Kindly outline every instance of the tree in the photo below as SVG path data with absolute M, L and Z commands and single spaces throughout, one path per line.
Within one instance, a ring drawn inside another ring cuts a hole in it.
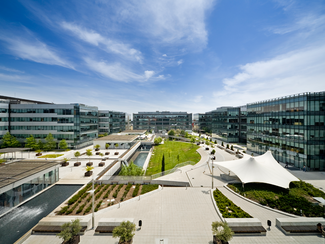
M 133 161 L 130 161 L 129 166 L 122 166 L 122 168 L 119 174 L 119 175 L 126 176 L 142 176 L 144 174 L 144 170 L 140 167 L 134 164 Z
M 91 149 L 87 149 L 86 152 L 86 154 L 89 158 L 89 163 L 90 161 L 90 156 L 92 156 L 92 150 Z
M 65 139 L 62 139 L 59 143 L 59 147 L 60 149 L 64 149 L 64 150 L 68 148 L 68 145 Z
M 88 172 L 93 170 L 95 168 L 92 166 L 86 166 L 86 171 Z
M 162 162 L 162 170 L 160 171 L 164 172 L 165 170 L 165 162 L 164 155 L 163 153 Z
M 234 233 L 231 229 L 226 222 L 216 221 L 217 222 L 212 222 L 212 231 L 214 236 L 219 240 L 224 241 L 222 242 L 227 242 L 231 240 Z
M 216 151 L 215 150 L 214 148 L 211 152 L 212 155 L 214 155 Z
M 154 144 L 158 145 L 159 144 L 162 142 L 162 138 L 160 137 L 156 137 L 154 140 Z
M 2 141 L 2 145 L 0 146 L 5 147 L 17 147 L 21 146 L 20 142 L 16 139 L 16 137 L 12 135 L 8 132 L 3 136 Z
M 222 147 L 224 147 L 224 143 L 222 141 Z
M 78 162 L 78 157 L 81 155 L 79 151 L 76 151 L 74 154 L 74 155 L 77 159 Z
M 192 137 L 190 140 L 191 143 L 195 143 L 195 138 Z
M 100 147 L 100 146 L 101 145 L 97 144 L 93 147 L 98 150 Z
M 229 144 L 227 144 L 226 148 L 229 149 Z
M 175 131 L 173 129 L 169 131 L 168 134 L 170 136 L 175 136 Z
M 233 145 L 231 145 L 231 150 L 234 151 Z
M 133 223 L 129 221 L 123 221 L 121 224 L 113 229 L 113 238 L 120 238 L 119 243 L 123 243 L 126 242 L 131 241 L 133 237 L 135 234 L 136 225 Z
M 217 140 L 215 140 L 214 143 L 217 144 Z
M 61 226 L 62 231 L 56 235 L 58 236 L 64 240 L 66 242 L 68 242 L 72 240 L 75 235 L 76 237 L 79 233 L 81 229 L 80 220 L 78 219 L 74 219 L 76 220 L 71 220 L 71 223 L 66 223 Z
M 186 133 L 184 130 L 181 130 L 180 135 L 184 137 L 185 137 Z
M 38 140 L 37 146 L 38 144 L 38 149 L 44 149 L 44 143 L 40 140 Z
M 56 145 L 56 143 L 52 134 L 50 132 L 45 139 L 46 143 L 45 144 L 45 149 L 49 151 L 55 149 Z
M 108 149 L 110 145 L 111 144 L 107 143 L 105 145 L 105 149 Z
M 33 136 L 34 135 L 30 135 L 30 137 L 26 138 L 25 143 L 25 147 L 27 148 L 31 148 L 33 150 L 37 150 L 39 147 L 36 140 Z

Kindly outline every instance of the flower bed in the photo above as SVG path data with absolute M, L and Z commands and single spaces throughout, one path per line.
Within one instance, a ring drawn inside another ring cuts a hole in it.
M 95 193 L 95 212 L 123 201 L 130 199 L 139 195 L 140 194 L 144 194 L 151 191 L 158 189 L 158 185 L 134 185 L 130 184 L 126 185 L 116 185 L 118 184 L 110 185 L 104 185 L 94 184 Z M 92 207 L 92 195 L 88 192 L 91 188 L 93 184 L 89 183 L 82 189 L 76 194 L 67 201 L 67 206 L 62 207 L 60 211 L 57 212 L 58 215 L 83 215 L 87 214 L 91 211 Z
M 252 218 L 252 216 L 251 216 L 236 205 L 225 196 L 217 189 L 213 192 L 213 193 L 215 201 L 224 219 L 225 218 Z

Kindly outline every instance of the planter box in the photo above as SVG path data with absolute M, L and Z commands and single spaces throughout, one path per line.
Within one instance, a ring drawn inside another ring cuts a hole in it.
M 96 147 L 95 151 L 99 151 L 100 149 L 99 148 L 97 149 Z
M 80 166 L 81 164 L 81 162 L 76 162 L 75 161 L 74 166 Z
M 109 155 L 110 153 L 111 152 L 106 152 L 105 155 Z
M 96 152 L 96 155 L 99 155 L 100 153 L 101 152 Z
M 77 236 L 73 236 L 72 239 L 71 239 L 68 241 L 63 241 L 62 244 L 78 244 L 80 241 L 80 237 L 78 234 Z
M 87 171 L 89 172 L 85 172 L 85 177 L 88 177 L 92 175 L 93 173 L 93 171 Z
M 133 239 L 132 239 L 129 241 L 123 242 L 119 241 L 118 244 L 132 244 L 133 243 Z
M 101 167 L 105 166 L 105 162 L 101 162 L 97 165 L 100 167 Z
M 120 152 L 115 152 L 114 155 L 118 155 L 119 153 Z
M 42 156 L 42 153 L 37 153 L 36 156 Z
M 222 241 L 217 238 L 215 237 L 217 236 L 213 236 L 213 244 L 229 244 L 229 242 L 226 242 Z
M 63 167 L 70 165 L 69 164 L 69 162 L 65 162 L 60 165 Z
M 93 162 L 89 162 L 85 165 L 88 166 L 92 166 L 93 164 Z

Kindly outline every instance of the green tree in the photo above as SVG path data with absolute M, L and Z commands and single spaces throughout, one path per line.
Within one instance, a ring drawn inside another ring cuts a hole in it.
M 184 137 L 185 137 L 186 133 L 184 130 L 181 130 L 180 135 Z
M 216 221 L 217 222 L 212 222 L 212 231 L 214 236 L 216 236 L 216 238 L 224 242 L 227 242 L 231 240 L 234 233 L 231 229 L 226 222 Z
M 74 154 L 74 155 L 77 159 L 78 162 L 78 157 L 81 155 L 79 151 L 76 151 Z
M 59 143 L 59 147 L 60 149 L 64 149 L 64 150 L 68 148 L 68 145 L 65 139 L 62 139 Z
M 44 143 L 40 140 L 38 140 L 37 146 L 38 144 L 38 149 L 44 149 Z
M 2 141 L 2 145 L 0 146 L 5 147 L 17 147 L 21 146 L 20 142 L 16 139 L 16 137 L 12 135 L 8 132 L 3 136 Z
M 71 223 L 66 223 L 61 226 L 62 231 L 56 235 L 58 236 L 66 242 L 69 242 L 73 237 L 78 235 L 81 229 L 80 220 L 78 219 L 74 219 L 76 220 L 71 220 Z
M 233 150 L 234 150 L 233 146 L 232 144 L 230 149 Z
M 95 149 L 99 149 L 100 147 L 99 143 L 98 145 L 97 143 L 94 147 Z
M 163 153 L 162 162 L 162 166 L 161 171 L 164 172 L 165 170 L 165 162 L 164 155 Z
M 90 161 L 90 156 L 94 155 L 92 154 L 92 150 L 91 149 L 87 149 L 86 152 L 86 154 L 89 158 L 89 163 Z
M 50 132 L 45 139 L 46 143 L 45 144 L 45 149 L 49 151 L 55 149 L 56 145 L 56 143 L 52 134 Z
M 229 149 L 229 144 L 227 144 L 226 148 Z
M 162 142 L 162 138 L 160 137 L 156 137 L 154 140 L 154 144 L 158 145 L 159 144 Z
M 129 164 L 129 166 L 122 166 L 122 168 L 119 174 L 119 175 L 126 176 L 142 176 L 144 174 L 144 170 L 140 167 L 136 165 L 131 161 Z
M 212 155 L 214 155 L 216 151 L 215 150 L 214 148 L 211 152 Z
M 191 143 L 195 143 L 195 138 L 192 137 L 190 140 Z
M 224 142 L 222 142 L 222 146 L 224 147 Z
M 113 238 L 120 238 L 119 243 L 123 243 L 132 240 L 132 239 L 135 234 L 136 225 L 133 223 L 129 221 L 123 221 L 121 224 L 113 229 Z
M 173 129 L 169 131 L 168 134 L 170 136 L 175 136 L 175 131 Z
M 33 150 L 37 150 L 39 147 L 36 140 L 33 136 L 34 135 L 30 135 L 30 137 L 26 138 L 25 143 L 25 147 L 27 148 L 31 148 Z

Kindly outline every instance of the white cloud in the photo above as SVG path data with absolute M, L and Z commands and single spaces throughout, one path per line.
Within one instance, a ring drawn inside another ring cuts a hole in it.
M 98 61 L 88 58 L 84 59 L 88 67 L 92 70 L 102 75 L 103 76 L 110 78 L 114 80 L 125 82 L 130 82 L 134 81 L 143 82 L 150 80 L 154 81 L 164 79 L 164 75 L 159 75 L 158 77 L 154 77 L 155 73 L 154 71 L 144 71 L 144 74 L 138 74 L 131 71 L 124 67 L 119 63 L 107 63 L 104 61 Z
M 133 48 L 129 47 L 129 45 L 103 37 L 103 36 L 93 30 L 87 30 L 79 26 L 72 24 L 73 23 L 62 22 L 61 24 L 62 28 L 71 32 L 80 39 L 91 44 L 95 46 L 98 46 L 103 45 L 105 50 L 108 52 L 117 54 L 121 55 L 126 58 L 130 59 L 134 59 L 139 62 L 141 63 L 143 58 L 141 52 Z
M 312 14 L 308 14 L 306 15 L 298 18 L 293 24 L 289 24 L 278 27 L 274 27 L 270 28 L 271 31 L 276 34 L 285 34 L 290 33 L 296 31 L 301 31 L 309 33 L 319 29 L 323 29 L 324 28 L 325 20 L 325 15 L 320 16 L 318 15 Z
M 4 34 L 0 36 L 0 40 L 3 40 L 6 44 L 7 48 L 12 52 L 12 54 L 22 59 L 29 60 L 34 62 L 52 65 L 56 65 L 72 69 L 75 69 L 69 62 L 58 56 L 54 50 L 46 45 L 46 44 L 41 42 L 34 38 L 34 40 L 28 40 L 32 38 L 21 39 L 19 36 L 9 37 L 8 38 L 8 34 L 2 33 Z
M 325 74 L 325 45 L 309 48 L 298 50 L 281 55 L 269 60 L 250 63 L 240 66 L 240 71 L 231 78 L 225 78 L 223 81 L 224 86 L 219 90 L 213 93 L 216 100 L 228 105 L 240 105 L 245 103 L 268 99 L 281 96 L 304 92 L 308 92 L 325 90 L 325 84 L 324 80 Z
M 14 69 L 9 68 L 2 66 L 0 66 L 0 69 L 3 70 L 10 72 L 20 73 L 24 73 L 26 72 Z
M 183 60 L 182 59 L 178 61 L 177 64 L 179 65 L 183 63 Z
M 167 57 L 167 54 L 164 54 L 161 56 L 166 57 Z
M 121 15 L 119 17 L 129 21 L 129 23 L 138 25 L 138 29 L 153 37 L 158 41 L 173 44 L 193 44 L 199 49 L 204 47 L 207 43 L 208 35 L 205 24 L 207 12 L 211 10 L 215 1 L 213 0 L 186 0 L 186 3 L 182 0 L 166 0 L 154 1 L 148 0 L 140 1 L 134 0 L 130 2 L 125 2 L 120 11 Z

